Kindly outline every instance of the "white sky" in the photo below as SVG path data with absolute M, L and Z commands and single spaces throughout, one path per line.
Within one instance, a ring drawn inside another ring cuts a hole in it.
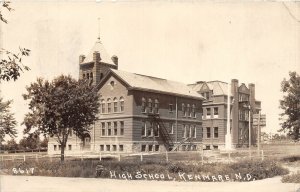
M 218 80 L 227 81 L 233 78 L 239 79 L 239 83 L 256 83 L 256 98 L 262 101 L 263 112 L 267 114 L 267 127 L 262 130 L 275 132 L 279 127 L 279 115 L 280 83 L 284 77 L 288 77 L 288 71 L 296 71 L 300 74 L 300 23 L 295 20 L 281 2 L 247 2 L 242 3 L 237 1 L 212 3 L 206 2 L 191 2 L 187 3 L 158 1 L 154 2 L 147 1 L 139 2 L 100 2 L 66 1 L 62 2 L 54 1 L 13 1 L 12 7 L 16 10 L 9 14 L 5 11 L 5 15 L 9 21 L 8 25 L 1 25 L 0 46 L 10 50 L 17 50 L 19 46 L 25 47 L 32 50 L 30 57 L 24 58 L 24 63 L 31 67 L 31 71 L 24 73 L 17 82 L 1 83 L 1 93 L 4 99 L 14 99 L 13 110 L 19 123 L 18 130 L 22 132 L 21 122 L 28 108 L 21 95 L 26 92 L 24 87 L 39 77 L 52 78 L 61 74 L 69 74 L 78 79 L 78 58 L 80 54 L 87 54 L 92 47 L 98 35 L 98 23 L 97 18 L 101 17 L 101 39 L 109 54 L 119 56 L 119 70 L 155 76 L 187 83 L 193 83 L 200 80 Z M 300 19 L 300 3 L 287 2 L 290 11 L 296 18 Z

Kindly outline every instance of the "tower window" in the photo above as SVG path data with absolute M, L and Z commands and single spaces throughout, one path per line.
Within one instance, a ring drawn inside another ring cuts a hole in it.
M 118 98 L 114 98 L 113 101 L 113 109 L 114 111 L 112 112 L 117 112 L 118 107 L 117 106 L 117 102 L 118 104 L 117 99 Z
M 107 113 L 111 113 L 111 100 L 109 99 L 107 99 Z
M 124 110 L 124 98 L 122 97 L 120 97 L 120 112 L 123 112 Z

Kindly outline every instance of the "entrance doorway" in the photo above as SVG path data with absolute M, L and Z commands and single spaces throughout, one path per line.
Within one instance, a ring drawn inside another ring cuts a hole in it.
M 83 137 L 83 149 L 88 150 L 90 149 L 90 146 L 91 138 L 89 134 L 90 133 L 85 133 Z

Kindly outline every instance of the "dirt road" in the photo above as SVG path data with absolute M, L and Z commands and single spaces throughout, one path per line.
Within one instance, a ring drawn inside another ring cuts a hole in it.
M 16 176 L 0 175 L 0 191 L 3 192 L 118 192 L 122 191 L 139 192 L 171 191 L 174 192 L 194 192 L 198 191 L 209 192 L 233 192 L 237 191 L 248 192 L 264 192 L 268 191 L 275 192 L 295 192 L 300 189 L 300 184 L 285 184 L 280 181 L 281 177 L 249 182 L 214 182 L 180 182 L 170 181 L 166 182 L 160 181 L 132 181 L 108 179 L 86 178 L 72 178 L 52 177 L 30 176 Z

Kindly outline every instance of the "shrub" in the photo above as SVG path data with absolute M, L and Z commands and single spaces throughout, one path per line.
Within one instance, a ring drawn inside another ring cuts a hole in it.
M 286 175 L 282 177 L 282 182 L 285 183 L 300 183 L 300 172 L 298 172 L 290 175 Z

